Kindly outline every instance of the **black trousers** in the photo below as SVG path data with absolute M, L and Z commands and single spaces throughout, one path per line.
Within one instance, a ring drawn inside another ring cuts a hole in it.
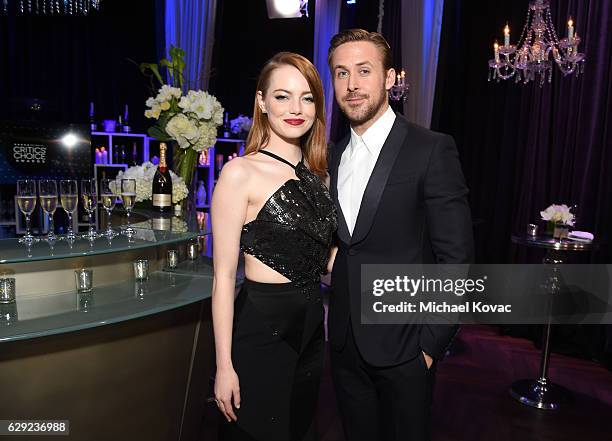
M 220 417 L 219 439 L 225 441 L 310 441 L 316 439 L 315 419 L 320 380 L 324 361 L 324 335 L 323 320 L 324 314 L 319 283 L 298 288 L 294 283 L 260 283 L 246 279 L 235 302 L 232 341 L 232 361 L 240 382 L 241 409 L 234 409 L 239 421 L 228 424 L 224 418 Z
M 434 375 L 434 366 L 428 370 L 422 353 L 416 358 L 405 363 L 390 367 L 375 367 L 367 364 L 359 353 L 350 324 L 346 343 L 341 351 L 331 350 L 332 375 L 339 408 L 347 441 L 426 441 L 430 439 L 430 420 Z

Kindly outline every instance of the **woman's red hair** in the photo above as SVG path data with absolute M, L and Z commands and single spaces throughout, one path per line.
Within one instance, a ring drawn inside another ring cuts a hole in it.
M 325 108 L 323 88 L 321 80 L 315 67 L 309 60 L 299 54 L 288 52 L 280 52 L 271 58 L 264 66 L 259 76 L 257 84 L 256 91 L 261 92 L 264 96 L 269 86 L 271 74 L 277 68 L 287 65 L 295 67 L 305 78 L 313 96 L 315 107 L 315 120 L 308 132 L 301 137 L 301 145 L 303 156 L 311 171 L 323 179 L 327 176 L 327 149 L 325 125 Z M 262 111 L 255 95 L 253 114 L 253 124 L 246 141 L 245 154 L 255 153 L 267 146 L 270 138 L 270 126 L 266 115 Z

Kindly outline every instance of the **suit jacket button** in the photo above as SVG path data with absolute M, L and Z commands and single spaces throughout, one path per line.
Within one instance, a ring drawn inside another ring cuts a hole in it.
M 276 422 L 276 418 L 274 417 L 270 417 L 269 421 L 272 423 L 275 423 Z
M 279 331 L 275 329 L 274 329 L 272 333 L 273 336 L 277 336 L 279 335 Z
M 349 255 L 353 256 L 357 254 L 357 250 L 353 248 L 349 248 L 348 253 Z

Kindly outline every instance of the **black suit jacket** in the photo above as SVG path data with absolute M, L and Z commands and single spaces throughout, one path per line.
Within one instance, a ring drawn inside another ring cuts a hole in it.
M 365 190 L 353 234 L 350 234 L 338 200 L 337 182 L 340 159 L 350 139 L 350 135 L 333 147 L 330 164 L 330 190 L 338 211 L 338 250 L 332 274 L 332 292 L 329 311 L 329 338 L 333 349 L 340 350 L 344 346 L 348 327 L 351 323 L 356 342 L 361 354 L 368 363 L 375 366 L 391 366 L 410 360 L 424 351 L 435 359 L 441 358 L 457 330 L 455 325 L 385 325 L 377 324 L 361 325 L 360 320 L 360 274 L 361 264 L 471 263 L 473 256 L 473 242 L 471 217 L 467 199 L 468 192 L 458 158 L 458 154 L 452 137 L 431 131 L 410 123 L 398 115 L 382 149 Z

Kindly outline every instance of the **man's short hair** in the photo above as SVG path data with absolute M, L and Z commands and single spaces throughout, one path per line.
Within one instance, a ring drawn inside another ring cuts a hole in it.
M 393 58 L 390 47 L 385 38 L 379 32 L 371 32 L 361 29 L 348 29 L 340 32 L 333 37 L 330 42 L 330 46 L 328 52 L 328 63 L 330 70 L 334 70 L 331 62 L 334 51 L 341 45 L 347 43 L 364 41 L 373 43 L 378 49 L 380 53 L 384 69 L 386 70 L 393 68 Z

